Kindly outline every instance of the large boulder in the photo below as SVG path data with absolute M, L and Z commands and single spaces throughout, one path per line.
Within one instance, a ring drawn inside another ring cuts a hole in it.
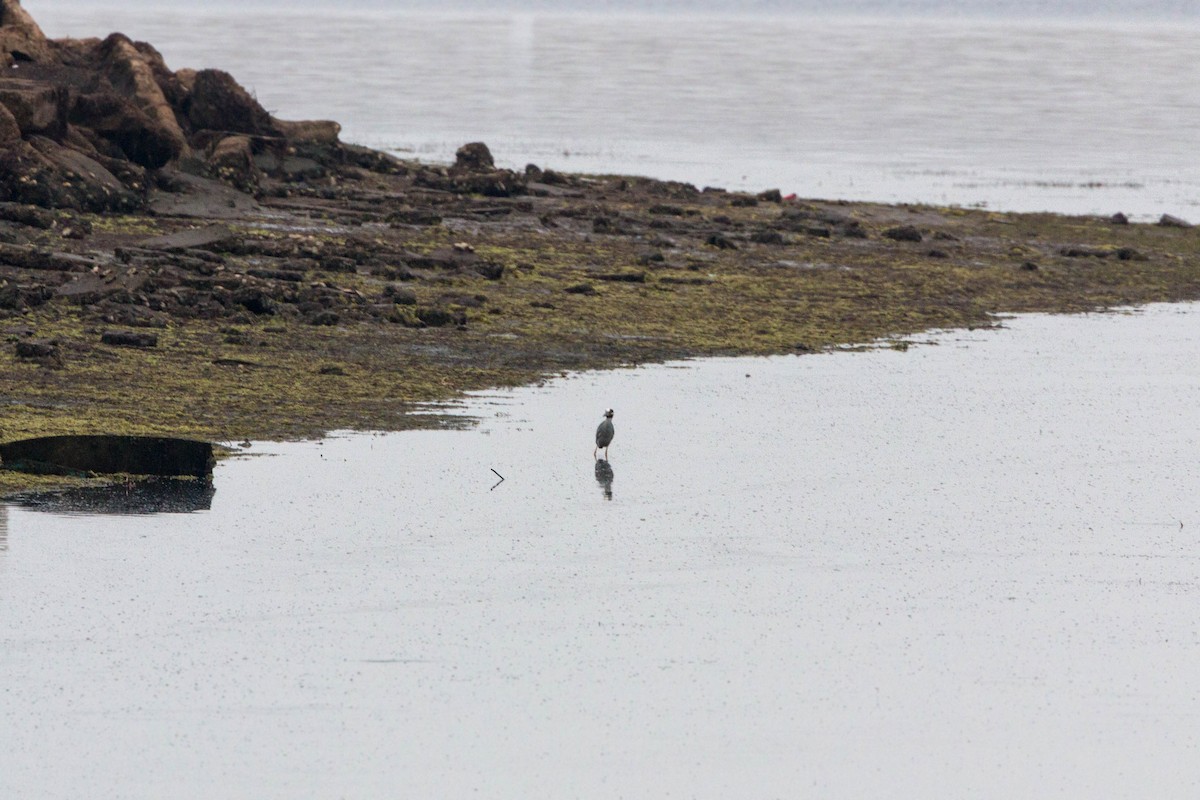
M 207 69 L 196 72 L 187 82 L 192 86 L 185 104 L 187 119 L 195 129 L 270 136 L 279 134 L 271 116 L 229 73 L 214 69 Z
M 0 200 L 19 202 L 53 208 L 65 208 L 96 212 L 115 210 L 128 210 L 138 207 L 142 201 L 138 195 L 130 191 L 98 161 L 75 150 L 43 137 L 35 136 L 26 141 L 20 141 L 0 151 Z
M 258 189 L 261 175 L 254 161 L 250 137 L 243 135 L 230 135 L 221 139 L 214 144 L 206 163 L 207 168 L 210 174 L 242 191 L 253 193 Z
M 47 83 L 16 78 L 0 77 L 0 103 L 11 113 L 23 135 L 45 135 L 58 138 L 65 133 L 70 94 L 68 88 Z
M 46 63 L 54 60 L 52 46 L 34 20 L 21 6 L 19 0 L 0 0 L 0 55 L 4 56 L 5 66 L 18 62 L 33 62 Z
M 186 146 L 177 125 L 170 127 L 161 124 L 159 119 L 150 116 L 132 102 L 112 92 L 99 91 L 76 96 L 70 115 L 70 122 L 75 126 L 89 130 L 110 143 L 127 159 L 143 167 L 154 169 L 160 168 L 180 155 Z
M 147 45 L 140 48 L 122 34 L 112 34 L 100 45 L 101 66 L 115 92 L 125 98 L 152 122 L 154 138 L 168 144 L 172 154 L 162 164 L 187 151 L 187 140 L 172 108 L 159 83 L 161 77 L 164 81 L 169 73 L 157 51 Z
M 495 169 L 494 159 L 487 145 L 482 142 L 473 142 L 462 145 L 456 152 L 455 169 L 469 171 L 490 171 Z

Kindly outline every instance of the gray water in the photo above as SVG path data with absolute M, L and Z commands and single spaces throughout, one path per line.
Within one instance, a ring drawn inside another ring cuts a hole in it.
M 1193 1 L 1111 5 L 978 1 L 967 5 L 930 2 L 786 3 L 656 3 L 652 15 L 620 6 L 587 15 L 578 3 L 515 3 L 487 9 L 465 4 L 411 9 L 410 4 L 362 3 L 315 9 L 239 6 L 237 10 L 30 2 L 26 4 L 50 35 L 101 35 L 115 29 L 157 45 L 172 68 L 217 66 L 232 72 L 273 112 L 285 118 L 332 118 L 344 123 L 344 139 L 432 161 L 448 161 L 465 141 L 486 140 L 502 165 L 520 169 L 527 163 L 571 171 L 642 174 L 737 189 L 776 188 L 805 197 L 911 202 L 1109 215 L 1118 210 L 1144 220 L 1167 212 L 1200 222 L 1200 163 L 1193 156 L 1200 134 L 1200 9 Z
M 1131 314 L 1013 318 L 1004 330 L 930 334 L 915 348 L 766 359 L 727 359 L 566 376 L 540 387 L 477 395 L 455 412 L 480 419 L 473 430 L 340 436 L 318 443 L 255 446 L 218 466 L 208 510 L 188 514 L 79 516 L 11 506 L 0 518 L 0 797 L 253 798 L 451 797 L 1194 798 L 1200 785 L 1200 499 L 1200 361 L 1200 305 L 1156 306 Z M 592 461 L 591 434 L 605 406 L 617 409 L 608 470 Z

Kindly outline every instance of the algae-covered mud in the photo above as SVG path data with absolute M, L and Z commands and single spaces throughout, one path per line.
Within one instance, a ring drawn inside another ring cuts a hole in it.
M 568 175 L 538 168 L 497 169 L 485 144 L 464 145 L 452 166 L 408 162 L 340 142 L 336 122 L 288 122 L 271 117 L 232 77 L 218 70 L 170 70 L 152 46 L 115 35 L 103 40 L 48 40 L 14 0 L 5 0 L 0 45 L 11 65 L 0 85 L 0 188 L 0 334 L 0 439 L 75 433 L 178 435 L 222 441 L 308 437 L 333 429 L 394 430 L 416 425 L 412 405 L 476 389 L 525 383 L 568 370 L 704 355 L 805 353 L 938 327 L 987 326 L 998 311 L 1067 311 L 1200 297 L 1200 234 L 1181 220 L 1129 225 L 1123 217 L 1085 218 L 808 200 L 768 190 L 753 195 L 633 177 Z

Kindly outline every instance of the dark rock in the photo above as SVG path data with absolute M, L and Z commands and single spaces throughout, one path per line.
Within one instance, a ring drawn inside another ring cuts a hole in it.
M 267 280 L 272 280 L 293 283 L 303 282 L 304 278 L 304 274 L 298 271 L 279 269 L 257 268 L 251 268 L 246 271 L 247 275 Z
M 417 301 L 416 293 L 408 288 L 388 285 L 384 290 L 384 296 L 390 298 L 392 302 L 398 305 L 415 305 Z
M 481 275 L 488 280 L 499 280 L 503 275 L 505 269 L 503 264 L 484 262 L 480 262 L 473 267 Z
M 337 312 L 330 310 L 320 310 L 309 314 L 304 320 L 306 324 L 317 326 L 336 326 L 340 321 L 340 316 Z
M 1149 261 L 1148 257 L 1144 254 L 1131 247 L 1122 247 L 1116 250 L 1117 259 L 1124 261 Z
M 276 313 L 278 306 L 277 302 L 269 295 L 261 289 L 247 287 L 234 292 L 232 301 L 256 315 L 272 315 Z
M 102 333 L 100 342 L 113 346 L 119 346 L 139 348 L 157 348 L 158 338 L 154 333 L 111 330 Z
M 473 295 L 457 294 L 443 294 L 438 299 L 439 303 L 447 305 L 454 305 L 461 306 L 465 308 L 481 308 L 486 305 L 488 299 L 486 295 L 478 294 Z
M 235 135 L 222 138 L 214 144 L 206 162 L 206 169 L 209 176 L 225 182 L 243 192 L 252 193 L 258 189 L 261 181 L 261 173 L 255 162 L 249 137 L 244 135 Z
M 36 308 L 46 303 L 54 296 L 55 290 L 50 287 L 40 284 L 21 286 L 10 283 L 0 287 L 0 309 L 19 311 L 29 308 Z
M 729 204 L 733 207 L 756 207 L 758 204 L 758 198 L 747 195 L 738 194 L 732 197 Z
M 602 234 L 612 234 L 618 231 L 615 221 L 608 217 L 600 216 L 593 219 L 592 228 L 593 233 Z
M 887 229 L 883 233 L 884 237 L 897 241 L 915 242 L 920 243 L 923 239 L 921 232 L 915 227 L 911 225 L 905 225 Z
M 597 273 L 592 276 L 598 280 L 611 282 L 642 283 L 646 283 L 646 275 L 644 272 L 622 271 L 624 272 L 604 273 Z
M 416 317 L 427 327 L 443 327 L 449 325 L 466 325 L 466 312 L 455 311 L 434 307 L 421 307 L 416 310 Z
M 564 289 L 565 292 L 573 294 L 590 295 L 594 295 L 598 293 L 595 287 L 587 283 L 581 283 L 569 286 Z
M 21 340 L 15 344 L 15 355 L 19 358 L 33 360 L 40 360 L 57 359 L 59 355 L 59 347 L 57 342 L 46 340 Z
M 1110 217 L 1110 222 L 1115 225 L 1128 225 L 1130 221 L 1127 215 L 1121 212 L 1117 212 Z
M 712 279 L 705 277 L 691 277 L 666 275 L 660 278 L 660 282 L 665 284 L 686 285 L 709 285 L 713 283 Z
M 1164 227 L 1184 228 L 1188 228 L 1192 227 L 1190 223 L 1183 219 L 1169 214 L 1163 214 L 1157 224 Z
M 494 170 L 495 166 L 493 157 L 485 142 L 473 142 L 461 146 L 456 152 L 455 169 L 470 171 Z
M 6 468 L 53 474 L 92 473 L 122 473 L 145 475 L 208 477 L 215 462 L 211 443 L 190 440 L 156 437 L 98 436 L 56 436 L 35 438 L 0 444 L 0 456 Z
M 758 245 L 785 245 L 786 241 L 783 234 L 776 230 L 756 230 L 755 233 L 750 234 L 750 241 L 758 243 Z
M 735 243 L 721 233 L 713 233 L 708 236 L 705 241 L 707 245 L 715 247 L 719 249 L 738 249 Z
M 545 173 L 536 165 L 531 163 L 526 165 L 525 170 L 525 177 L 531 182 L 542 182 Z
M 319 368 L 317 373 L 320 375 L 345 376 L 346 372 L 342 367 L 334 365 L 327 365 Z
M 1027 271 L 1038 271 L 1040 267 L 1038 264 L 1032 261 L 1026 261 L 1021 265 L 1021 269 Z
M 936 248 L 932 248 L 927 252 L 927 256 L 931 258 L 941 259 L 945 259 L 949 257 L 949 254 L 945 251 Z
M 117 148 L 118 154 L 143 167 L 154 169 L 160 168 L 182 153 L 185 144 L 176 125 L 173 130 L 149 116 L 130 101 L 112 92 L 97 92 L 77 96 L 69 116 L 72 124 L 84 126 Z
M 1068 246 L 1059 249 L 1059 253 L 1064 256 L 1070 258 L 1084 258 L 1089 257 L 1101 259 L 1106 258 L 1113 252 L 1102 248 L 1087 246 Z
M 33 19 L 21 6 L 19 0 L 3 0 L 0 4 L 0 51 L 4 56 L 5 63 L 36 62 L 46 62 L 51 60 L 53 56 L 51 44 Z
M 346 273 L 351 274 L 357 272 L 357 263 L 352 259 L 348 257 L 331 255 L 322 257 L 319 262 L 319 270 L 331 273 Z
M 386 217 L 386 221 L 393 224 L 431 226 L 442 223 L 442 217 L 438 214 L 426 209 L 403 209 L 392 212 Z
M 9 147 L 18 143 L 21 139 L 22 134 L 18 122 L 12 113 L 0 102 L 0 147 Z
M 210 130 L 269 136 L 277 133 L 271 117 L 255 99 L 226 72 L 215 69 L 204 69 L 195 73 L 192 80 L 191 91 L 185 104 L 185 116 L 197 130 Z
M 31 227 L 48 230 L 56 226 L 57 219 L 56 215 L 50 212 L 32 205 L 9 203 L 0 203 L 0 219 L 14 222 Z
M 70 97 L 69 91 L 64 87 L 18 79 L 0 77 L 0 104 L 6 108 L 15 121 L 23 136 L 43 135 L 60 140 L 65 135 Z
M 646 265 L 661 264 L 666 261 L 664 254 L 659 251 L 649 251 L 640 254 L 637 259 L 639 264 Z
M 783 199 L 780 190 L 776 189 L 770 189 L 759 193 L 757 197 L 760 201 L 776 203 L 781 203 Z
M 179 119 L 164 91 L 165 87 L 177 102 L 182 100 L 183 92 L 178 80 L 166 67 L 162 57 L 154 48 L 144 43 L 134 43 L 122 34 L 112 34 L 99 45 L 96 54 L 100 62 L 92 67 L 103 73 L 114 90 L 123 97 L 136 109 L 144 120 L 144 143 L 153 140 L 154 147 L 139 149 L 145 160 L 144 166 L 158 168 L 187 151 L 187 142 L 179 123 Z M 139 134 L 132 128 L 127 127 L 123 132 L 135 142 Z M 93 128 L 90 120 L 83 120 L 78 124 Z
M 131 210 L 142 206 L 142 197 L 129 191 L 124 184 L 95 159 L 41 136 L 36 136 L 0 150 L 0 199 L 52 208 L 65 208 L 94 212 Z

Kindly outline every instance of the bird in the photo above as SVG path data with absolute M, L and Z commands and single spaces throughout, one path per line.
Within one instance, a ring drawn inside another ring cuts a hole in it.
M 600 447 L 605 449 L 605 460 L 607 460 L 607 450 L 615 434 L 612 418 L 614 413 L 613 409 L 609 408 L 604 413 L 604 419 L 597 428 L 595 437 L 596 445 L 593 455 L 594 459 Z

